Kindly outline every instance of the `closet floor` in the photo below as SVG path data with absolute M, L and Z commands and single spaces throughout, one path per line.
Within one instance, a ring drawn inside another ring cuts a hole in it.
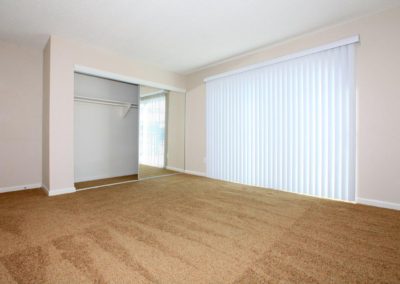
M 94 180 L 75 183 L 75 189 L 79 190 L 92 187 L 112 185 L 112 184 L 130 181 L 136 181 L 139 179 L 169 175 L 178 173 L 178 172 L 162 168 L 155 167 L 141 164 L 139 167 L 139 175 L 129 175 L 109 178 Z
M 128 176 L 123 176 L 94 180 L 75 183 L 75 187 L 77 190 L 86 188 L 91 187 L 100 186 L 123 182 L 129 181 L 133 181 L 138 180 L 138 175 L 126 175 Z

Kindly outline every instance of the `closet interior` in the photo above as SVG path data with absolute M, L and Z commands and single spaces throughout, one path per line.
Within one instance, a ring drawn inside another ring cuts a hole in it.
M 75 186 L 77 190 L 101 187 L 108 185 L 138 181 L 138 180 L 176 174 L 184 171 L 184 158 L 185 94 L 166 90 L 108 79 L 80 73 L 74 73 L 74 164 Z

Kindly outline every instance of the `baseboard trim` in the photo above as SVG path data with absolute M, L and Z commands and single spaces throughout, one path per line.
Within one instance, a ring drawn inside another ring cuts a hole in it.
M 199 176 L 204 176 L 202 177 L 206 176 L 206 174 L 202 172 L 195 171 L 185 170 L 184 172 L 187 174 Z
M 12 192 L 24 190 L 34 189 L 41 188 L 41 184 L 39 183 L 35 183 L 37 184 L 32 184 L 22 185 L 7 187 L 0 188 L 0 193 Z
M 389 209 L 400 210 L 400 204 L 396 203 L 389 202 L 371 199 L 361 198 L 357 198 L 356 202 L 360 204 L 368 205 L 372 206 L 385 208 Z
M 185 171 L 185 170 L 181 168 L 179 168 L 167 166 L 166 169 L 168 170 L 184 173 Z
M 42 187 L 49 197 L 50 196 L 55 196 L 65 194 L 72 193 L 76 192 L 76 188 L 75 187 L 65 188 L 49 190 L 45 185 L 42 185 Z

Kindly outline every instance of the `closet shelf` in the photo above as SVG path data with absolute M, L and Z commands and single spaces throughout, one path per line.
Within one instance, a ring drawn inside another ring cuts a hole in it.
M 122 114 L 123 117 L 126 117 L 127 114 L 131 108 L 138 108 L 138 105 L 132 103 L 119 101 L 102 99 L 98 98 L 85 97 L 81 96 L 76 96 L 75 95 L 74 100 L 80 102 L 93 103 L 98 104 L 115 106 L 119 106 L 124 108 L 124 110 Z

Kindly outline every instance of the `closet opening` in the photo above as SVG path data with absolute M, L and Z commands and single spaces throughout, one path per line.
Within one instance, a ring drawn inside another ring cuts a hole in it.
M 75 188 L 78 190 L 101 187 L 116 184 L 133 182 L 143 179 L 177 174 L 184 171 L 184 144 L 185 94 L 120 81 L 81 73 L 75 71 L 74 76 L 74 168 Z
M 138 180 L 138 142 L 139 104 L 139 86 L 137 85 L 78 73 L 74 74 L 74 142 L 75 186 L 78 190 L 84 188 L 93 187 L 116 183 Z

